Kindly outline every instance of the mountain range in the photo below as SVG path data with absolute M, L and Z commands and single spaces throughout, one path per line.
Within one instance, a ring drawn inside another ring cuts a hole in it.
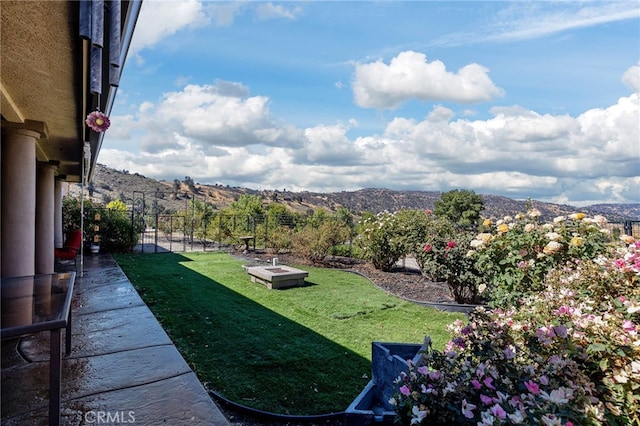
M 137 173 L 131 173 L 125 170 L 120 171 L 98 164 L 94 172 L 92 181 L 84 190 L 94 201 L 106 203 L 117 198 L 130 205 L 144 201 L 145 205 L 152 206 L 156 201 L 162 211 L 171 211 L 184 210 L 189 202 L 194 199 L 208 203 L 217 209 L 225 208 L 244 194 L 261 196 L 265 205 L 275 202 L 283 204 L 289 210 L 300 213 L 305 213 L 320 208 L 333 212 L 342 207 L 347 207 L 356 217 L 364 212 L 396 211 L 402 209 L 433 209 L 442 192 L 433 191 L 415 191 L 374 188 L 329 193 L 303 192 L 291 192 L 284 189 L 260 190 L 220 185 L 209 185 L 196 183 L 192 178 L 187 176 L 182 180 L 167 181 L 151 179 Z M 501 218 L 507 215 L 512 215 L 526 211 L 528 203 L 539 210 L 546 220 L 557 216 L 580 212 L 593 216 L 597 214 L 605 216 L 611 222 L 619 222 L 627 220 L 640 220 L 640 203 L 628 204 L 596 204 L 579 208 L 574 206 L 531 200 L 516 200 L 502 196 L 487 194 L 480 194 L 484 202 L 483 217 Z M 79 184 L 69 185 L 67 192 L 78 195 L 82 190 Z

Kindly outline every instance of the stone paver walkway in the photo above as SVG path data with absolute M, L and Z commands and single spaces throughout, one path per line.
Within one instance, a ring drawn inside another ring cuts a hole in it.
M 62 405 L 62 424 L 67 425 L 132 423 L 138 425 L 230 425 L 227 421 L 122 271 L 109 255 L 85 256 L 83 275 L 77 277 L 73 302 L 73 342 L 71 356 L 63 358 Z M 48 403 L 49 352 L 48 333 L 41 333 L 17 340 L 2 342 L 1 405 L 2 425 L 47 425 Z

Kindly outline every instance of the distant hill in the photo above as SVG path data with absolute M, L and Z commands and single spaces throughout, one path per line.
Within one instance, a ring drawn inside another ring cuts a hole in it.
M 226 208 L 243 194 L 260 195 L 265 205 L 274 202 L 281 203 L 292 211 L 303 213 L 320 208 L 333 212 L 340 207 L 346 207 L 356 215 L 366 212 L 396 211 L 402 209 L 433 209 L 442 192 L 434 191 L 399 191 L 375 188 L 330 193 L 298 192 L 271 190 L 257 190 L 219 185 L 202 185 L 186 178 L 181 181 L 168 182 L 147 178 L 139 174 L 120 171 L 98 164 L 91 184 L 86 190 L 96 202 L 107 202 L 119 198 L 128 204 L 145 202 L 147 206 L 153 205 L 156 199 L 161 208 L 168 211 L 184 210 L 186 205 L 194 196 L 199 200 L 207 202 L 217 209 Z M 540 210 L 544 218 L 548 219 L 577 212 L 583 212 L 589 215 L 601 214 L 613 222 L 628 220 L 640 220 L 640 204 L 598 204 L 581 208 L 532 200 L 533 206 Z M 484 217 L 498 218 L 526 211 L 526 202 L 489 194 L 480 194 L 483 198 L 485 208 L 483 212 Z M 69 185 L 68 191 L 77 195 L 80 191 L 80 185 Z

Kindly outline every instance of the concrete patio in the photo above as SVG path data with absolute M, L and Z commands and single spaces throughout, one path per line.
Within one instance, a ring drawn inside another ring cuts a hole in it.
M 143 425 L 230 425 L 223 415 L 122 271 L 109 255 L 85 256 L 83 275 L 78 270 L 72 303 L 73 323 L 73 338 L 71 354 L 63 359 L 61 423 L 67 425 L 133 423 Z M 47 425 L 48 419 L 49 335 L 45 332 L 18 339 L 2 342 L 1 401 L 2 425 Z

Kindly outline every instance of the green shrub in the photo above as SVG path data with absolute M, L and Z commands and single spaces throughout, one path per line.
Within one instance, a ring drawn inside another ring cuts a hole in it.
M 128 252 L 139 240 L 139 236 L 143 229 L 143 224 L 139 217 L 132 218 L 130 212 L 124 203 L 118 200 L 110 202 L 106 207 L 87 199 L 84 200 L 84 219 L 81 224 L 81 199 L 72 197 L 64 197 L 63 202 L 63 232 L 68 232 L 73 229 L 80 229 L 84 225 L 84 238 L 85 244 L 100 243 L 101 249 L 108 252 Z
M 343 243 L 332 247 L 329 253 L 330 255 L 360 259 L 362 258 L 362 253 L 358 247 L 350 243 Z
M 296 253 L 313 262 L 321 262 L 329 255 L 332 248 L 349 240 L 351 233 L 351 229 L 343 223 L 337 220 L 327 218 L 318 224 L 312 221 L 301 229 L 296 231 L 292 237 L 292 248 Z
M 483 209 L 484 203 L 482 196 L 478 195 L 473 190 L 458 190 L 456 189 L 442 194 L 440 199 L 435 202 L 434 210 L 434 214 L 439 217 L 448 219 L 457 225 L 463 227 L 470 227 L 474 228 L 477 224 L 480 217 L 480 213 Z
M 268 245 L 267 250 L 272 253 L 276 254 L 284 250 L 292 248 L 292 238 L 294 231 L 288 226 L 280 225 L 275 226 L 277 227 L 272 228 L 267 231 L 268 241 Z

